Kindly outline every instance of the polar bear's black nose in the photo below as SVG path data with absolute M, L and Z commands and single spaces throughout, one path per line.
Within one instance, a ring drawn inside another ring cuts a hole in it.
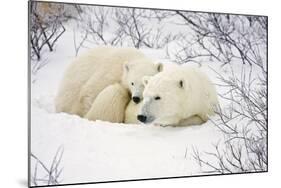
M 143 115 L 138 115 L 137 118 L 138 120 L 144 123 L 145 122 L 146 122 L 147 117 Z
M 138 104 L 140 101 L 140 97 L 134 96 L 132 98 L 135 103 Z

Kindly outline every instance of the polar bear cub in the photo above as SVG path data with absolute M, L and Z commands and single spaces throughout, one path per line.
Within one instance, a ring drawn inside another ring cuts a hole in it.
M 192 124 L 202 124 L 208 120 L 209 116 L 214 115 L 214 109 L 218 104 L 217 93 L 214 86 L 206 75 L 197 68 L 184 66 L 176 66 L 174 67 L 163 71 L 152 77 L 144 77 L 143 81 L 145 85 L 143 96 L 143 100 L 138 113 L 137 118 L 140 122 L 147 123 L 151 123 L 165 126 L 169 125 L 174 126 L 180 126 Z

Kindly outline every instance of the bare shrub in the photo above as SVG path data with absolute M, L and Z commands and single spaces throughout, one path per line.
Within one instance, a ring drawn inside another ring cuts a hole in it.
M 175 40 L 176 36 L 169 33 L 165 32 L 163 20 L 169 16 L 168 12 L 164 12 L 160 13 L 159 11 L 131 8 L 116 9 L 115 14 L 115 19 L 125 36 L 130 39 L 133 46 L 137 48 L 144 47 L 157 49 L 162 48 L 168 43 Z
M 87 29 L 83 34 L 82 32 L 80 37 L 81 38 L 80 41 L 77 41 L 78 39 L 77 40 L 78 36 L 77 38 L 76 34 L 77 36 L 76 31 L 77 30 L 73 29 L 73 38 L 75 53 L 76 58 L 79 52 L 82 47 L 85 47 L 84 44 L 88 37 L 88 33 Z
M 36 58 L 37 60 L 41 60 L 41 54 L 44 47 L 47 47 L 49 51 L 54 51 L 54 46 L 58 40 L 66 30 L 62 23 L 64 17 L 62 15 L 63 5 L 57 4 L 34 2 L 32 2 L 30 6 L 31 6 L 30 21 L 31 21 L 30 30 L 31 54 L 31 56 Z M 52 8 L 48 7 L 51 6 Z
M 232 69 L 230 76 L 222 75 L 217 72 L 218 78 L 220 82 L 220 87 L 226 87 L 226 92 L 219 95 L 221 99 L 229 103 L 224 109 L 218 108 L 216 113 L 217 117 L 211 120 L 214 125 L 223 133 L 225 137 L 224 141 L 215 145 L 216 152 L 204 152 L 200 153 L 196 148 L 194 151 L 194 157 L 200 166 L 204 166 L 205 172 L 233 173 L 242 172 L 253 172 L 266 171 L 268 163 L 267 142 L 267 135 L 268 131 L 267 124 L 267 74 L 265 70 L 260 71 L 260 74 L 254 75 L 253 77 L 252 68 L 247 67 L 246 69 L 242 68 L 241 76 L 237 76 Z M 207 157 L 211 157 L 214 162 L 208 162 Z
M 158 48 L 162 48 L 171 41 L 175 40 L 176 36 L 169 32 L 165 32 L 164 19 L 169 17 L 170 14 L 167 14 L 167 12 L 158 12 L 154 10 L 150 10 L 133 8 L 122 8 L 100 7 L 88 7 L 84 6 L 86 7 L 81 7 L 82 11 L 81 15 L 77 20 L 80 29 L 88 32 L 88 36 L 87 41 L 96 44 L 100 45 L 127 46 L 132 46 L 136 48 L 142 48 L 142 47 L 158 49 Z
M 222 14 L 210 13 L 196 13 L 181 11 L 174 11 L 182 20 L 180 24 L 184 25 L 193 31 L 192 41 L 190 38 L 183 38 L 183 43 L 187 43 L 178 51 L 182 51 L 181 56 L 181 61 L 183 62 L 203 60 L 218 61 L 227 64 L 232 61 L 241 60 L 243 64 L 247 64 L 251 65 L 255 64 L 264 69 L 265 63 L 263 60 L 267 54 L 264 50 L 266 47 L 266 38 L 267 18 L 265 17 Z
M 61 166 L 61 162 L 64 150 L 62 146 L 58 148 L 55 155 L 53 159 L 50 168 L 35 155 L 32 153 L 30 154 L 32 159 L 36 161 L 35 166 L 33 170 L 33 174 L 31 176 L 31 182 L 34 186 L 51 185 L 58 185 L 62 180 L 61 181 L 61 176 L 63 169 Z
M 112 15 L 114 10 L 113 8 L 103 7 L 92 7 L 82 6 L 81 8 L 82 12 L 80 16 L 77 21 L 78 28 L 83 32 L 88 34 L 86 41 L 91 42 L 95 44 L 102 45 L 114 45 L 112 46 L 122 45 L 123 37 L 123 33 L 119 30 L 121 29 L 115 26 L 117 25 L 113 23 L 112 19 Z

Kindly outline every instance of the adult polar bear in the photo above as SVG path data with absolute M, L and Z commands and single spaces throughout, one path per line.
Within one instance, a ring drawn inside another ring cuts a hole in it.
M 130 99 L 128 92 L 130 92 L 133 99 L 137 104 L 142 98 L 142 94 L 144 87 L 142 83 L 143 76 L 151 76 L 161 71 L 162 65 L 160 64 L 154 64 L 152 60 L 148 58 L 142 53 L 136 49 L 132 48 L 118 48 L 107 46 L 101 46 L 93 49 L 81 56 L 75 59 L 67 69 L 65 73 L 55 100 L 56 110 L 58 112 L 66 112 L 72 114 L 76 114 L 82 117 L 85 117 L 91 120 L 96 120 L 96 119 L 114 122 L 123 122 L 124 120 L 125 108 Z
M 182 126 L 196 124 L 202 124 L 208 120 L 209 116 L 214 115 L 214 109 L 218 104 L 217 94 L 214 86 L 206 75 L 197 68 L 184 66 L 174 66 L 173 68 L 165 70 L 158 74 L 150 78 L 147 77 L 143 79 L 145 85 L 145 89 L 143 95 L 144 98 L 140 107 L 137 117 L 138 120 L 144 123 L 152 123 L 165 126 L 169 125 L 178 126 Z M 134 113 L 135 109 L 133 108 L 129 110 Z M 131 116 L 127 109 L 128 116 Z M 131 103 L 128 108 L 132 105 Z

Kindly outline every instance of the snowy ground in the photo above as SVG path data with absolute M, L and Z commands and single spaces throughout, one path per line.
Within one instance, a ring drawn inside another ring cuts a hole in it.
M 51 167 L 56 152 L 59 147 L 63 147 L 64 151 L 59 167 L 63 169 L 58 179 L 64 184 L 73 183 L 136 179 L 198 175 L 202 173 L 200 168 L 193 157 L 193 148 L 209 151 L 213 149 L 212 145 L 223 139 L 221 133 L 210 121 L 201 126 L 181 127 L 182 128 L 168 127 L 159 127 L 151 125 L 134 125 L 116 124 L 98 121 L 96 122 L 86 120 L 74 115 L 70 115 L 63 113 L 55 113 L 54 108 L 54 97 L 65 69 L 75 56 L 72 39 L 73 35 L 71 28 L 61 38 L 55 52 L 47 54 L 47 58 L 48 64 L 38 71 L 36 75 L 32 75 L 31 102 L 31 152 L 43 162 L 47 167 Z M 170 61 L 165 58 L 165 50 L 142 50 L 146 55 L 164 62 Z M 219 69 L 217 65 L 213 63 L 211 64 L 203 64 L 202 69 L 215 81 L 215 75 L 209 66 L 225 74 L 227 70 Z M 36 160 L 32 160 L 31 175 L 33 176 L 35 171 Z M 37 177 L 44 176 L 46 172 L 38 167 Z M 218 91 L 222 93 L 222 88 L 217 87 Z M 226 104 L 222 101 L 220 101 L 222 107 Z M 42 182 L 43 186 L 47 182 Z

